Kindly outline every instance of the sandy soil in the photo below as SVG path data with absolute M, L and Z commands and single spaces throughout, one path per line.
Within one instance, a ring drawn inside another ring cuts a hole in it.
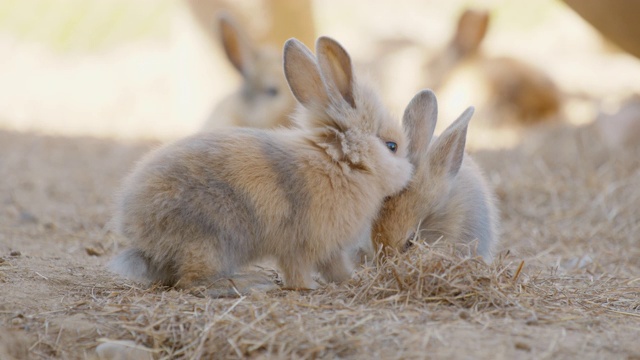
M 117 340 L 134 340 L 157 358 L 185 358 L 215 355 L 225 357 L 413 358 L 417 357 L 496 358 L 640 358 L 640 291 L 639 200 L 640 165 L 637 148 L 612 152 L 600 146 L 590 130 L 570 128 L 538 133 L 516 149 L 476 154 L 496 188 L 504 220 L 500 264 L 481 270 L 499 277 L 503 271 L 512 275 L 522 260 L 525 265 L 514 287 L 480 287 L 485 292 L 500 291 L 503 301 L 485 301 L 481 291 L 466 293 L 472 301 L 461 303 L 442 301 L 436 288 L 434 299 L 410 293 L 410 288 L 393 295 L 358 296 L 367 289 L 367 275 L 358 275 L 350 283 L 305 293 L 281 291 L 235 299 L 207 299 L 191 293 L 159 288 L 148 289 L 113 276 L 103 266 L 123 242 L 108 232 L 111 198 L 120 180 L 138 157 L 157 144 L 115 141 L 92 138 L 54 137 L 0 130 L 0 351 L 0 358 L 92 358 L 99 343 Z M 481 277 L 466 285 L 481 286 Z M 413 300 L 398 302 L 401 295 Z

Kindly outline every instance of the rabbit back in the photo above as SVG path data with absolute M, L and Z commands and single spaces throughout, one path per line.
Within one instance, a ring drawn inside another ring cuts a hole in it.
M 145 159 L 125 182 L 118 206 L 117 221 L 120 234 L 134 241 L 134 246 L 147 256 L 152 264 L 160 264 L 164 268 L 175 266 L 170 264 L 190 261 L 189 248 L 201 248 L 202 252 L 216 254 L 216 258 L 209 261 L 218 264 L 216 272 L 227 273 L 234 271 L 237 266 L 253 260 L 257 254 L 264 253 L 266 243 L 254 239 L 263 239 L 269 235 L 276 239 L 274 232 L 283 226 L 278 226 L 292 218 L 300 219 L 303 207 L 309 202 L 304 197 L 294 159 L 287 158 L 290 154 L 271 143 L 271 139 L 258 132 L 247 129 L 226 134 L 222 133 L 192 137 L 156 152 Z M 270 253 L 282 247 L 272 244 Z
M 125 275 L 174 285 L 180 280 L 183 286 L 234 273 L 238 268 L 265 257 L 275 257 L 282 267 L 293 260 L 312 266 L 332 256 L 367 229 L 381 203 L 383 195 L 370 184 L 371 179 L 354 171 L 345 179 L 339 166 L 327 164 L 326 156 L 307 143 L 297 130 L 265 131 L 239 128 L 219 133 L 203 133 L 158 150 L 143 160 L 126 181 L 117 205 L 116 224 L 121 235 L 132 240 L 134 251 L 120 256 L 118 269 Z

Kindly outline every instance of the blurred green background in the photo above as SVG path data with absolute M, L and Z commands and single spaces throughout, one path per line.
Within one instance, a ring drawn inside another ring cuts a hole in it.
M 224 57 L 214 32 L 215 9 L 227 8 L 238 14 L 254 40 L 277 43 L 290 36 L 299 36 L 294 29 L 269 40 L 268 32 L 282 23 L 268 23 L 281 0 L 224 1 L 210 0 L 0 0 L 0 128 L 58 134 L 136 138 L 145 137 L 166 139 L 189 134 L 197 130 L 216 102 L 236 88 L 240 79 Z M 613 109 L 623 99 L 640 91 L 640 67 L 638 60 L 612 46 L 562 2 L 555 0 L 469 0 L 435 1 L 399 0 L 393 2 L 378 0 L 318 0 L 305 2 L 310 8 L 315 35 L 331 35 L 343 44 L 358 65 L 379 82 L 385 99 L 394 113 L 399 114 L 414 93 L 425 86 L 416 75 L 428 57 L 441 49 L 451 36 L 458 16 L 467 6 L 490 10 L 492 21 L 482 51 L 489 56 L 509 56 L 523 60 L 545 71 L 570 98 L 566 103 L 566 121 L 573 123 L 593 122 L 599 112 Z M 382 69 L 370 66 L 381 54 L 385 55 Z M 443 111 L 459 112 L 444 105 Z
M 0 4 L 0 32 L 13 35 L 18 41 L 43 43 L 58 52 L 89 51 L 97 51 L 116 46 L 125 42 L 131 42 L 148 38 L 167 38 L 170 33 L 170 14 L 179 5 L 176 0 L 130 1 L 122 0 L 97 1 L 77 0 L 2 0 Z

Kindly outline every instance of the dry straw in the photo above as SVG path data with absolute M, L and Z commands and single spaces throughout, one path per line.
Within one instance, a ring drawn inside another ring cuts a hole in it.
M 6 195 L 8 206 L 0 220 L 5 239 L 20 239 L 21 256 L 4 255 L 0 264 L 1 325 L 20 336 L 0 334 L 0 359 L 4 353 L 2 339 L 24 339 L 24 349 L 32 358 L 92 358 L 98 345 L 129 340 L 156 359 L 245 358 L 375 358 L 404 359 L 432 357 L 441 358 L 631 358 L 640 352 L 638 321 L 640 317 L 640 187 L 640 149 L 606 150 L 585 130 L 552 130 L 531 138 L 516 149 L 475 154 L 496 189 L 503 220 L 501 251 L 490 266 L 477 258 L 464 257 L 445 239 L 433 245 L 418 243 L 407 253 L 394 255 L 375 265 L 361 268 L 347 284 L 328 284 L 315 291 L 277 291 L 223 299 L 205 298 L 198 293 L 155 287 L 147 288 L 117 279 L 102 267 L 115 251 L 100 235 L 108 216 L 105 205 L 121 177 L 143 150 L 116 144 L 49 138 L 4 136 L 0 146 L 11 146 L 17 157 L 4 159 L 8 183 L 34 182 L 38 189 L 57 183 L 58 197 L 12 185 Z M 13 204 L 41 204 L 33 214 L 56 225 L 19 223 L 19 211 L 9 212 Z M 35 166 L 23 166 L 23 155 L 31 151 L 51 154 Z M 91 245 L 90 238 L 104 256 L 87 255 L 86 247 Z M 44 241 L 57 245 L 39 253 Z M 87 184 L 82 192 L 76 184 Z M 276 277 L 267 269 L 256 269 Z
M 144 346 L 157 358 L 239 358 L 264 356 L 282 358 L 320 358 L 381 356 L 395 358 L 419 355 L 426 347 L 424 340 L 432 324 L 483 321 L 490 323 L 498 318 L 507 318 L 535 325 L 581 320 L 588 311 L 608 311 L 631 316 L 639 316 L 632 302 L 640 296 L 637 287 L 615 278 L 590 279 L 541 273 L 533 276 L 524 263 L 505 253 L 489 266 L 479 258 L 460 257 L 450 245 L 431 247 L 418 243 L 410 252 L 389 257 L 376 266 L 363 267 L 348 284 L 326 286 L 314 291 L 297 291 L 279 290 L 267 294 L 259 293 L 227 299 L 210 299 L 196 294 L 158 288 L 143 290 L 132 287 L 101 291 L 92 305 L 93 320 L 111 329 L 110 339 L 132 339 Z

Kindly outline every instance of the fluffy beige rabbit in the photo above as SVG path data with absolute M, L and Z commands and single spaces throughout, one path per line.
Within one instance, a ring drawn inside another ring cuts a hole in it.
M 438 94 L 448 120 L 453 119 L 455 115 L 446 113 L 471 103 L 478 104 L 480 110 L 477 115 L 478 119 L 472 127 L 474 134 L 472 145 L 491 146 L 500 136 L 513 138 L 504 140 L 506 146 L 518 139 L 520 130 L 532 124 L 555 118 L 561 110 L 561 95 L 559 90 L 551 79 L 542 71 L 522 61 L 509 57 L 491 57 L 483 54 L 480 47 L 489 26 L 489 15 L 486 11 L 466 10 L 459 18 L 456 31 L 446 48 L 427 63 L 427 82 Z M 438 125 L 437 134 L 451 123 L 444 121 Z
M 291 124 L 290 115 L 295 107 L 295 101 L 288 88 L 282 69 L 282 53 L 269 46 L 257 46 L 252 43 L 247 35 L 235 21 L 227 13 L 222 13 L 218 18 L 220 36 L 223 47 L 229 60 L 234 67 L 242 75 L 242 83 L 240 88 L 217 104 L 212 114 L 204 125 L 203 130 L 215 129 L 226 125 L 263 128 L 271 128 L 279 126 L 287 126 Z
M 494 247 L 498 240 L 498 215 L 492 192 L 478 166 L 464 151 L 467 128 L 474 109 L 470 107 L 449 127 L 438 137 L 432 139 L 437 119 L 437 101 L 432 91 L 425 91 L 416 95 L 406 110 L 403 119 L 404 130 L 410 135 L 409 158 L 415 169 L 413 177 L 408 187 L 398 194 L 386 200 L 380 213 L 373 227 L 372 238 L 375 248 L 382 246 L 402 251 L 411 244 L 412 239 L 421 239 L 431 243 L 441 238 L 445 241 L 468 244 L 489 263 L 492 259 Z
M 230 128 L 215 132 L 204 132 L 162 147 L 145 157 L 125 180 L 119 196 L 114 220 L 120 233 L 131 241 L 132 247 L 116 257 L 110 268 L 126 277 L 180 287 L 207 286 L 220 279 L 231 278 L 244 266 L 269 257 L 274 259 L 283 274 L 285 286 L 293 288 L 313 288 L 312 270 L 318 270 L 326 281 L 338 282 L 349 278 L 348 249 L 370 233 L 371 225 L 385 198 L 396 193 L 406 186 L 412 174 L 412 166 L 406 157 L 408 141 L 400 124 L 389 115 L 372 89 L 355 78 L 349 55 L 335 40 L 323 36 L 316 41 L 317 59 L 302 43 L 294 39 L 287 41 L 284 48 L 284 71 L 292 93 L 301 105 L 295 115 L 298 127 L 269 130 Z

